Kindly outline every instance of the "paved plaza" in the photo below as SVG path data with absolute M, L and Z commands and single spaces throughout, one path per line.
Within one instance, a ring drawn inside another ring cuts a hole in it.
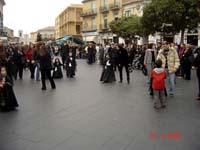
M 177 87 L 175 97 L 168 97 L 168 107 L 159 111 L 154 110 L 152 100 L 147 91 L 148 89 L 147 81 L 140 71 L 134 71 L 131 75 L 131 82 L 129 86 L 124 79 L 124 83 L 101 84 L 99 80 L 101 73 L 101 68 L 98 64 L 88 65 L 85 60 L 79 60 L 77 75 L 74 79 L 63 79 L 55 81 L 57 86 L 57 90 L 51 90 L 49 84 L 47 84 L 47 91 L 41 91 L 41 87 L 40 83 L 29 79 L 29 71 L 24 72 L 25 75 L 23 80 L 16 80 L 14 89 L 20 106 L 17 111 L 5 113 L 0 113 L 0 150 L 200 150 L 200 103 L 194 99 L 197 91 L 196 78 L 195 74 L 193 73 L 192 81 L 186 81 L 181 79 L 177 79 Z M 178 138 L 169 138 L 168 134 L 177 134 L 182 135 Z

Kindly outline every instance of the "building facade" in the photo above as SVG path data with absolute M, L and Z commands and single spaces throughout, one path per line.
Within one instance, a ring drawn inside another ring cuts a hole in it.
M 4 27 L 3 29 L 6 34 L 8 38 L 13 38 L 14 36 L 14 30 L 7 27 Z
M 14 42 L 14 30 L 7 27 L 3 27 L 4 36 L 5 34 L 9 43 L 10 41 L 11 43 Z
M 82 39 L 82 37 L 81 33 L 83 24 L 82 19 L 80 16 L 83 10 L 83 5 L 79 4 L 73 4 L 69 6 L 64 10 L 64 11 L 59 14 L 60 15 L 56 17 L 55 24 L 56 36 L 55 34 L 56 39 L 63 38 L 61 37 L 68 36 L 72 36 L 77 38 Z
M 122 17 L 122 0 L 86 0 L 82 1 L 83 5 L 84 5 L 83 10 L 83 12 L 81 16 L 83 17 L 83 30 L 82 32 L 83 36 L 83 40 L 87 42 L 92 41 L 96 42 L 97 43 L 102 43 L 106 44 L 107 42 L 111 42 L 116 40 L 117 37 L 112 33 L 109 27 L 109 23 L 112 21 Z
M 4 0 L 0 0 L 0 37 L 5 37 L 6 36 L 3 30 L 3 25 L 4 27 L 3 22 L 3 8 L 5 4 L 5 1 Z
M 123 5 L 122 3 L 123 11 L 123 15 L 124 17 L 128 17 L 132 15 L 142 16 L 143 14 L 143 9 L 145 6 L 146 5 L 152 1 L 150 0 L 123 0 Z M 191 44 L 200 46 L 200 25 L 197 29 L 191 30 L 186 30 L 184 36 L 184 43 L 189 43 Z M 148 42 L 150 43 L 157 43 L 162 41 L 162 35 L 161 35 L 158 33 L 154 34 L 156 35 L 151 35 L 148 37 Z M 179 44 L 181 41 L 181 35 L 180 33 L 174 36 L 172 35 L 167 36 L 165 40 L 168 40 L 170 42 L 174 42 Z M 140 38 L 140 40 L 138 42 L 139 46 L 140 45 L 144 43 L 147 42 L 146 39 L 144 42 L 143 38 Z
M 143 10 L 144 6 L 150 2 L 149 0 L 123 0 L 123 5 L 122 3 L 123 9 L 123 16 L 128 17 L 132 15 L 142 16 L 143 14 Z
M 31 32 L 31 39 L 30 37 L 31 41 L 31 42 L 35 43 L 37 40 L 37 36 L 39 32 L 41 35 L 42 40 L 45 41 L 51 41 L 55 40 L 55 27 L 53 26 L 49 26 L 44 28 L 37 30 L 39 31 L 33 32 Z
M 38 32 L 31 32 L 30 35 L 30 39 L 32 43 L 35 43 L 37 39 L 37 36 Z

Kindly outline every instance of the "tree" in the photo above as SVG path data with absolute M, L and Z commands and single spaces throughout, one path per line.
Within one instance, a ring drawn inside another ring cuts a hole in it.
M 178 33 L 181 31 L 182 35 L 181 37 L 181 41 L 183 41 L 184 33 L 186 29 L 193 29 L 197 27 L 199 22 L 200 22 L 200 12 L 199 14 L 200 8 L 199 6 L 200 0 L 151 0 L 153 1 L 144 8 L 144 13 L 141 21 L 144 31 L 145 35 L 153 34 L 156 32 L 162 32 L 164 35 L 169 33 L 174 34 Z M 169 27 L 164 26 L 166 24 L 170 24 L 173 26 Z
M 124 39 L 129 41 L 130 42 L 136 38 L 136 36 L 142 35 L 142 34 L 141 17 L 135 16 L 130 16 L 132 17 L 123 18 L 117 19 L 119 20 L 112 21 L 109 25 L 111 29 L 111 31 L 115 34 L 116 34 L 120 37 L 124 38 Z

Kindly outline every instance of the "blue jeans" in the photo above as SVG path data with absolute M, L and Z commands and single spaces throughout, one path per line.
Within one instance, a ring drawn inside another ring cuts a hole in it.
M 169 93 L 174 93 L 175 91 L 175 73 L 170 73 L 167 71 L 168 72 L 169 82 Z

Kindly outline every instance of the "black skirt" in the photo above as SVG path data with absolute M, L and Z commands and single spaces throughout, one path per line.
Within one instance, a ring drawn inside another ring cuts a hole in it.
M 115 75 L 112 67 L 111 66 L 107 66 L 105 69 L 104 67 L 100 80 L 101 81 L 104 83 L 111 83 L 115 81 L 116 81 Z
M 53 74 L 53 78 L 58 78 L 56 79 L 63 78 L 63 74 L 62 71 L 61 66 L 56 66 L 54 69 Z
M 13 90 L 12 86 L 8 85 L 6 85 L 1 89 L 0 94 L 1 99 L 0 97 L 1 101 L 0 102 L 0 107 L 2 111 L 7 111 L 14 110 L 17 106 L 18 108 L 18 103 Z

